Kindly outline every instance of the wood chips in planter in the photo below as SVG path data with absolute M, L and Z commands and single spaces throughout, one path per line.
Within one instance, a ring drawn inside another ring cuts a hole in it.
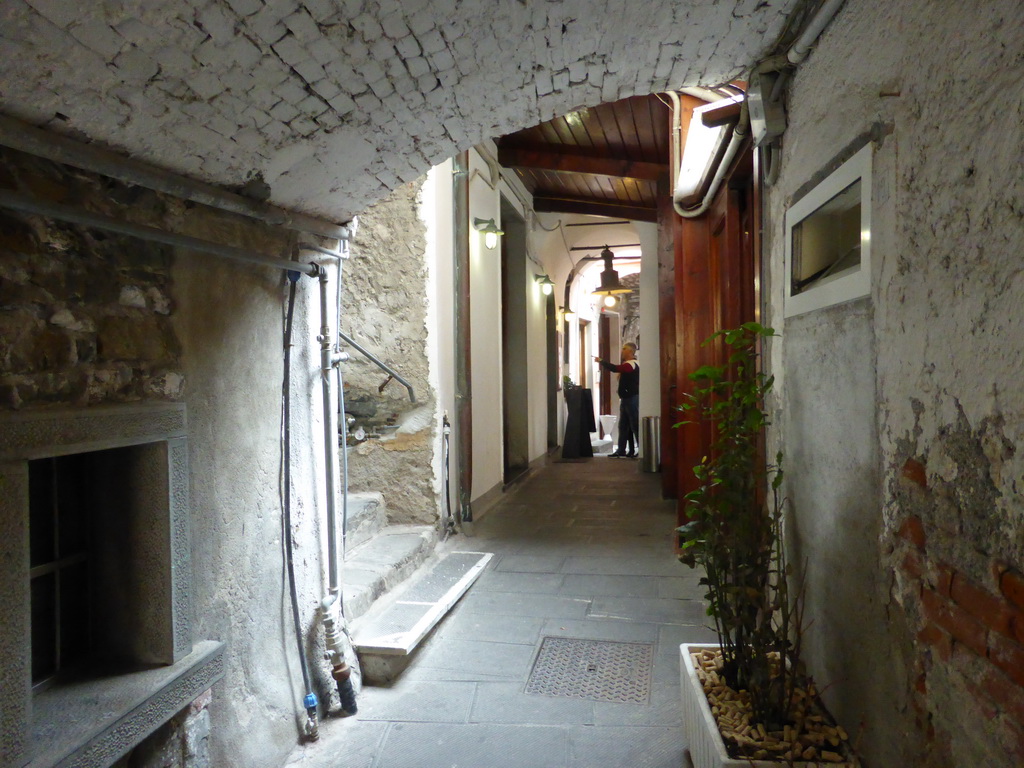
M 763 725 L 753 723 L 748 691 L 736 691 L 729 687 L 720 673 L 722 664 L 721 651 L 716 648 L 691 653 L 694 666 L 730 757 L 737 759 L 772 760 L 783 763 L 810 762 L 856 765 L 845 729 L 834 723 L 820 701 L 812 681 L 794 691 L 796 702 L 794 722 L 778 731 L 767 731 Z

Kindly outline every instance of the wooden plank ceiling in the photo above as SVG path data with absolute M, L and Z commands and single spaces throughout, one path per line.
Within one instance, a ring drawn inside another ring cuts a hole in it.
M 656 95 L 634 97 L 573 112 L 528 129 L 497 139 L 499 164 L 514 169 L 533 197 L 536 211 L 588 214 L 656 222 L 658 184 L 668 179 L 670 109 Z

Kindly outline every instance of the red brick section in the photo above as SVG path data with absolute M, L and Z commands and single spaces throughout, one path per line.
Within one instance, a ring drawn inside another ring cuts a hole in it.
M 898 535 L 912 544 L 919 550 L 924 551 L 926 544 L 926 536 L 922 521 L 918 516 L 909 516 L 904 522 L 898 531 Z
M 1024 575 L 1013 570 L 1005 570 L 1001 575 L 999 583 L 1000 590 L 1003 596 L 1019 610 L 1024 612 Z
M 980 588 L 964 577 L 963 573 L 956 573 L 951 580 L 950 595 L 955 603 L 960 606 L 986 626 L 1008 637 L 1014 637 L 1013 623 L 1019 611 L 1000 597 Z
M 926 698 L 929 692 L 927 672 L 935 663 L 960 665 L 955 657 L 968 661 L 971 672 L 962 680 L 982 711 L 986 712 L 1009 742 L 1016 745 L 1017 754 L 1024 766 L 1024 573 L 1003 563 L 993 564 L 991 581 L 984 587 L 950 564 L 929 559 L 926 549 L 927 533 L 920 518 L 912 515 L 904 521 L 896 535 L 907 543 L 900 566 L 912 589 L 910 594 L 920 594 L 923 624 L 916 637 L 921 649 L 918 669 L 922 673 L 914 682 L 915 695 Z M 923 468 L 910 460 L 902 473 L 915 482 L 923 478 Z
M 968 613 L 958 606 L 946 600 L 936 590 L 924 589 L 921 596 L 925 616 L 947 632 L 958 642 L 966 646 L 980 656 L 985 657 L 988 649 L 988 630 Z
M 908 458 L 902 468 L 901 473 L 903 477 L 923 488 L 927 488 L 927 479 L 925 466 L 920 462 L 912 458 Z
M 1018 685 L 1024 687 L 1024 648 L 1015 642 L 1008 640 L 997 634 L 990 634 L 988 645 L 988 659 L 1004 672 Z

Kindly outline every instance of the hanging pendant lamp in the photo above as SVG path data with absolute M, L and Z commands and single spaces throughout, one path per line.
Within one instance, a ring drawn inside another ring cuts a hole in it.
M 626 287 L 620 282 L 618 274 L 614 269 L 612 265 L 614 254 L 607 246 L 600 254 L 604 261 L 604 268 L 601 273 L 601 284 L 597 290 L 593 291 L 593 295 L 610 296 L 620 294 L 631 293 L 632 289 Z

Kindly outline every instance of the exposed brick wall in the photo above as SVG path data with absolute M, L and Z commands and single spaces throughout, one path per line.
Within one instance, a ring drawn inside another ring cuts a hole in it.
M 941 539 L 947 533 L 934 529 L 920 515 L 910 514 L 902 520 L 894 547 L 900 596 L 905 609 L 916 619 L 914 687 L 914 703 L 920 729 L 935 750 L 948 740 L 948 735 L 936 731 L 935 714 L 951 696 L 962 696 L 961 727 L 970 730 L 982 725 L 971 721 L 974 713 L 984 718 L 983 739 L 993 754 L 1008 757 L 1015 764 L 1024 764 L 1024 572 L 996 558 L 989 560 L 987 573 L 983 579 L 950 561 L 940 546 L 932 546 L 932 538 Z M 927 498 L 930 493 L 925 462 L 910 457 L 900 470 L 907 492 Z M 941 697 L 934 691 L 941 686 Z

